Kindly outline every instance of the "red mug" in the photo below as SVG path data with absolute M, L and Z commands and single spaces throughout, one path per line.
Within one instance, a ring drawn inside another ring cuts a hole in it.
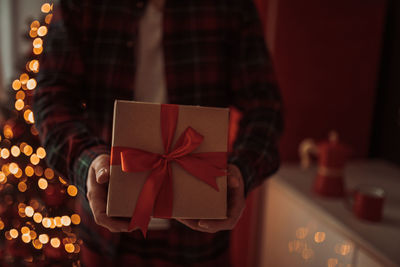
M 359 187 L 353 193 L 353 211 L 355 215 L 359 218 L 364 219 L 370 221 L 378 222 L 382 219 L 383 207 L 384 202 L 385 198 L 385 192 L 382 188 L 374 186 L 364 185 Z

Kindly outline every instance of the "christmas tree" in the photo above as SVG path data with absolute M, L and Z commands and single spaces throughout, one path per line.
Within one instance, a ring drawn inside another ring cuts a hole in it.
M 81 242 L 76 233 L 76 227 L 80 222 L 80 216 L 74 212 L 74 205 L 77 188 L 67 183 L 62 177 L 58 177 L 53 170 L 45 164 L 46 152 L 40 145 L 37 131 L 34 125 L 34 117 L 31 106 L 33 92 L 37 85 L 35 77 L 40 70 L 40 65 L 38 59 L 43 50 L 43 37 L 47 34 L 48 26 L 51 22 L 53 5 L 49 3 L 41 5 L 41 10 L 44 14 L 43 19 L 34 21 L 30 24 L 29 38 L 32 43 L 32 52 L 23 72 L 18 78 L 12 82 L 12 92 L 13 105 L 12 109 L 3 109 L 3 120 L 1 124 L 0 147 L 0 264 L 7 266 L 79 266 L 79 255 Z

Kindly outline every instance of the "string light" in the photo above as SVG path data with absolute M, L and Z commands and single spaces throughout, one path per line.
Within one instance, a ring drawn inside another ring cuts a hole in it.
M 42 5 L 41 10 L 43 13 L 49 13 L 51 9 L 51 5 L 48 3 L 46 3 Z
M 47 244 L 49 241 L 49 236 L 46 234 L 43 234 L 39 235 L 39 241 L 43 244 Z
M 67 189 L 68 194 L 73 197 L 77 195 L 77 188 L 73 185 L 69 185 Z
M 30 206 L 28 206 L 25 208 L 25 212 L 26 216 L 31 217 L 32 217 L 34 213 L 34 209 Z
M 5 240 L 21 238 L 20 244 L 31 244 L 35 249 L 39 250 L 49 243 L 52 247 L 57 248 L 61 246 L 60 238 L 63 240 L 62 245 L 67 253 L 79 253 L 82 240 L 77 240 L 76 235 L 72 233 L 71 224 L 80 224 L 82 218 L 77 214 L 48 217 L 48 211 L 43 202 L 33 198 L 19 197 L 15 198 L 10 195 L 5 195 L 3 202 L 10 207 L 14 207 L 13 202 L 18 200 L 18 214 L 20 218 L 25 218 L 23 224 L 17 220 L 12 222 L 14 228 L 4 232 Z M 7 123 L 2 127 L 4 139 L 0 148 L 0 156 L 4 161 L 1 166 L 0 177 L 0 190 L 8 185 L 7 177 L 9 177 L 10 186 L 17 188 L 19 192 L 25 192 L 30 188 L 44 190 L 48 189 L 49 181 L 54 178 L 55 174 L 51 168 L 43 168 L 43 161 L 46 157 L 46 150 L 42 147 L 32 146 L 23 141 L 14 145 L 10 139 L 20 137 L 19 126 L 17 122 Z M 34 75 L 40 71 L 40 61 L 35 57 L 26 62 L 24 73 L 12 82 L 11 86 L 15 93 L 14 109 L 19 111 L 28 126 L 33 137 L 38 136 L 38 131 L 34 125 L 35 119 L 30 106 L 32 91 L 39 85 Z M 52 10 L 54 4 L 45 3 L 40 7 L 45 16 L 43 25 L 37 20 L 33 20 L 28 31 L 31 38 L 33 55 L 40 55 L 43 51 L 44 43 L 43 39 L 48 33 L 48 27 L 53 17 Z M 59 176 L 57 180 L 52 182 L 59 182 L 66 188 L 60 191 L 73 197 L 77 195 L 78 189 L 74 186 L 69 184 Z M 57 227 L 62 229 L 61 234 L 66 234 L 67 238 L 58 237 L 51 238 L 44 232 Z M 25 262 L 33 263 L 38 255 L 25 255 Z M 5 228 L 5 222 L 0 219 L 0 231 Z M 32 186 L 33 181 L 37 181 L 38 188 Z M 23 164 L 28 156 L 28 163 Z M 41 235 L 35 231 L 42 231 Z M 26 205 L 23 201 L 28 201 Z
M 16 94 L 16 99 L 21 99 L 21 100 L 25 99 L 25 93 L 22 91 L 18 91 Z
M 50 243 L 54 248 L 58 248 L 59 247 L 61 243 L 59 239 L 60 238 L 51 238 Z
M 20 154 L 20 149 L 16 146 L 15 145 L 11 147 L 11 153 L 14 157 L 18 157 Z
M 64 245 L 65 250 L 69 253 L 73 253 L 75 249 L 74 245 L 70 243 Z
M 42 178 L 41 177 L 38 181 L 38 187 L 43 190 L 47 189 L 48 185 L 48 183 L 46 179 Z
M 12 84 L 12 88 L 15 90 L 17 90 L 21 89 L 22 84 L 21 84 L 20 80 L 14 80 Z
M 46 155 L 46 152 L 44 148 L 43 147 L 39 147 L 36 151 L 36 153 L 40 159 L 44 159 Z
M 34 212 L 33 219 L 36 223 L 41 223 L 41 222 L 43 218 L 41 214 L 37 212 L 35 214 Z
M 18 190 L 21 192 L 25 192 L 27 190 L 27 186 L 25 182 L 21 181 L 23 182 L 19 182 L 18 185 Z M 27 215 L 30 217 L 32 216 Z M 26 214 L 26 211 L 25 212 Z
M 44 176 L 48 179 L 50 180 L 51 179 L 54 177 L 54 171 L 52 169 L 48 168 L 46 168 L 44 172 Z
M 4 148 L 3 148 L 0 153 L 2 158 L 5 159 L 7 159 L 10 155 L 10 153 L 8 149 Z
M 72 223 L 76 225 L 80 224 L 81 220 L 79 215 L 77 214 L 73 214 L 72 216 L 71 214 L 71 219 Z
M 15 229 L 11 229 L 9 232 L 11 237 L 15 239 L 16 238 L 17 238 L 19 234 L 17 230 Z

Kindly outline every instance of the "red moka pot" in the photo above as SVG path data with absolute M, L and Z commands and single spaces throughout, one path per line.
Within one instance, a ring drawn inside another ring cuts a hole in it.
M 300 147 L 300 154 L 302 161 L 302 167 L 308 167 L 310 162 L 309 157 L 313 154 L 318 157 L 318 161 L 317 174 L 313 183 L 313 191 L 319 195 L 333 197 L 342 197 L 345 195 L 344 170 L 346 163 L 351 153 L 350 148 L 346 145 L 339 142 L 337 133 L 332 131 L 329 135 L 329 140 L 321 142 L 316 144 L 310 139 L 303 141 Z

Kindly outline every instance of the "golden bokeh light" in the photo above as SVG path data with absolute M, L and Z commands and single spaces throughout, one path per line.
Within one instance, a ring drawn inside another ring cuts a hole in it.
M 32 38 L 34 38 L 38 36 L 37 30 L 32 30 L 32 28 L 29 32 L 29 36 Z
M 24 101 L 21 99 L 17 99 L 15 103 L 15 109 L 19 111 L 23 109 L 25 104 L 24 105 Z
M 25 110 L 25 111 L 23 115 L 25 120 L 28 121 L 29 119 L 30 112 L 31 113 L 33 112 L 29 109 Z
M 316 232 L 314 235 L 314 241 L 317 243 L 321 243 L 325 241 L 326 236 L 325 232 Z
M 18 91 L 16 94 L 16 99 L 21 99 L 21 100 L 25 99 L 25 93 L 22 91 Z
M 47 189 L 48 185 L 48 183 L 46 179 L 42 178 L 41 177 L 38 181 L 38 187 L 43 190 Z
M 50 168 L 46 168 L 44 172 L 44 176 L 48 179 L 53 179 L 54 175 L 54 171 Z
M 62 227 L 61 217 L 57 216 L 54 218 L 54 222 L 57 227 Z
M 33 42 L 33 46 L 34 48 L 38 48 L 42 47 L 43 43 L 43 42 L 42 38 L 38 37 L 34 39 Z
M 56 227 L 56 226 L 54 218 L 50 218 L 50 223 L 51 221 L 50 228 L 53 229 Z
M 26 206 L 25 208 L 25 212 L 26 216 L 31 217 L 32 217 L 34 213 L 34 209 L 30 206 Z
M 19 168 L 17 164 L 13 162 L 9 164 L 9 169 L 10 173 L 15 174 L 17 173 Z
M 51 222 L 50 218 L 46 217 L 44 219 L 43 217 L 42 223 L 43 227 L 48 228 L 50 228 L 51 224 Z
M 25 145 L 23 148 L 23 152 L 26 156 L 30 156 L 33 152 L 33 150 L 31 146 L 29 145 Z
M 44 159 L 46 156 L 46 152 L 44 148 L 42 147 L 38 147 L 40 148 L 37 148 L 36 152 L 37 156 L 41 159 Z
M 50 24 L 52 20 L 53 15 L 52 14 L 48 14 L 47 16 L 46 14 L 45 21 L 46 24 Z
M 34 169 L 30 166 L 28 165 L 25 169 L 25 174 L 29 177 L 33 176 L 34 174 Z
M 25 84 L 27 83 L 29 79 L 29 75 L 25 73 L 21 74 L 19 79 L 21 83 L 21 84 Z
M 22 170 L 19 168 L 16 174 L 13 175 L 17 178 L 21 178 L 23 173 L 22 174 Z
M 40 25 L 39 21 L 37 20 L 36 20 L 32 22 L 30 26 L 31 29 L 33 30 L 37 30 L 37 29 Z
M 54 248 L 58 248 L 59 247 L 61 243 L 59 238 L 55 237 L 56 238 L 51 238 L 50 243 Z
M 18 146 L 15 145 L 11 147 L 11 153 L 14 157 L 18 157 L 20 154 L 20 150 Z
M 68 183 L 61 177 L 59 177 L 60 184 L 61 183 L 65 185 Z
M 41 249 L 43 246 L 43 244 L 37 239 L 32 242 L 33 246 L 37 249 Z
M 3 148 L 0 153 L 2 158 L 5 159 L 7 159 L 10 155 L 10 153 L 8 149 L 4 148 Z
M 34 165 L 35 165 L 39 164 L 40 160 L 38 156 L 36 154 L 32 154 L 30 158 L 30 162 Z
M 48 3 L 44 3 L 41 7 L 41 12 L 45 13 L 49 13 L 51 9 L 51 5 Z
M 19 234 L 17 230 L 15 229 L 11 229 L 9 232 L 11 237 L 15 239 L 16 238 L 17 238 Z
M 77 195 L 78 190 L 77 190 L 76 186 L 72 185 L 69 185 L 67 189 L 68 194 L 73 197 Z
M 6 180 L 6 175 L 2 172 L 0 172 L 0 183 L 4 183 L 7 179 Z
M 36 166 L 35 169 L 35 174 L 38 176 L 42 176 L 43 174 L 43 168 L 40 166 Z
M 342 242 L 344 243 L 338 244 L 335 247 L 335 252 L 340 255 L 344 256 L 348 255 L 351 251 L 352 250 L 352 246 L 351 243 L 347 242 Z
M 12 129 L 10 125 L 6 124 L 4 127 L 3 132 L 5 138 L 9 139 L 13 138 L 13 133 Z
M 43 218 L 41 214 L 37 212 L 35 214 L 34 212 L 33 219 L 36 223 L 41 223 L 41 222 Z
M 22 241 L 25 243 L 29 243 L 31 240 L 31 238 L 29 234 L 23 234 L 21 237 Z
M 39 27 L 39 28 L 37 32 L 40 37 L 42 37 L 46 35 L 48 31 L 47 27 L 46 26 L 43 26 Z
M 39 61 L 35 59 L 36 60 L 31 60 L 29 63 L 29 68 L 32 72 L 37 73 L 39 70 Z
M 80 224 L 81 220 L 80 216 L 77 214 L 73 214 L 72 216 L 71 214 L 71 219 L 72 223 L 76 225 Z
M 36 55 L 38 55 L 42 53 L 43 51 L 43 47 L 42 46 L 38 48 L 34 47 L 33 49 L 33 53 Z
M 0 222 L 0 230 L 3 230 L 5 225 L 4 224 L 4 223 L 1 219 Z
M 61 220 L 62 225 L 67 226 L 69 226 L 71 223 L 71 218 L 68 216 L 63 216 L 62 215 Z
M 26 120 L 32 124 L 34 123 L 34 117 L 33 112 L 30 112 L 28 116 L 28 120 Z
M 49 242 L 49 238 L 47 234 L 43 234 L 39 235 L 39 238 L 38 238 L 41 243 L 43 244 L 47 244 Z
M 14 80 L 12 84 L 12 88 L 15 90 L 17 90 L 21 89 L 21 85 L 22 85 L 20 81 L 21 80 L 15 79 L 17 80 Z
M 32 240 L 36 239 L 37 237 L 37 233 L 33 230 L 29 232 L 29 234 Z
M 28 80 L 27 84 L 27 88 L 28 90 L 32 90 L 36 88 L 37 84 L 36 80 L 32 78 Z
M 23 226 L 21 229 L 21 233 L 24 234 L 26 234 L 30 232 L 30 230 L 27 226 Z
M 27 190 L 27 186 L 25 182 L 21 181 L 23 182 L 19 182 L 18 185 L 18 190 L 21 192 L 25 192 Z
M 68 243 L 64 245 L 65 250 L 69 253 L 73 253 L 75 249 L 74 245 L 70 243 Z
M 7 240 L 11 240 L 12 238 L 10 234 L 10 231 L 6 231 L 5 234 L 5 236 Z
M 79 253 L 80 251 L 80 246 L 78 244 L 74 244 L 74 249 L 75 247 L 74 252 L 75 253 Z

